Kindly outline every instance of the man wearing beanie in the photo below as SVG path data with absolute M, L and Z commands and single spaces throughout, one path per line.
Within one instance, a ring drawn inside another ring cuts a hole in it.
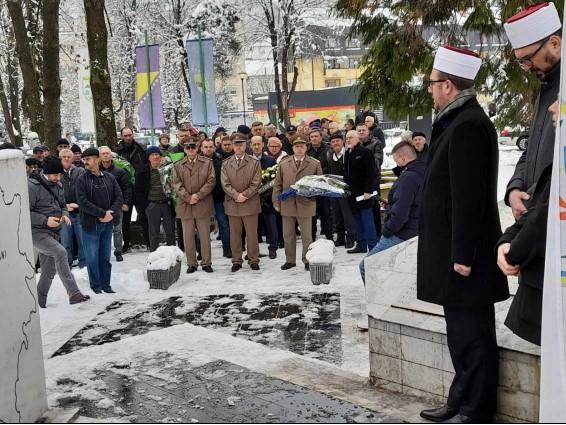
M 58 153 L 62 151 L 64 149 L 69 149 L 69 147 L 70 145 L 68 140 L 63 138 L 61 139 L 59 139 L 56 144 L 57 151 Z
M 73 144 L 70 149 L 72 151 L 73 155 L 73 164 L 75 167 L 79 167 L 84 168 L 84 164 L 82 160 L 82 152 L 81 148 L 77 145 Z
M 552 163 L 555 137 L 555 131 L 548 108 L 557 99 L 560 82 L 561 40 L 561 23 L 554 3 L 540 3 L 523 10 L 512 17 L 503 25 L 514 52 L 515 57 L 525 72 L 534 73 L 541 81 L 540 91 L 535 102 L 534 118 L 530 126 L 528 147 L 523 153 L 516 166 L 515 172 L 508 184 L 505 196 L 505 203 L 511 207 L 516 219 L 526 211 L 525 201 L 528 200 L 543 170 Z
M 472 51 L 446 46 L 438 49 L 427 85 L 437 113 L 432 126 L 431 147 L 423 183 L 419 225 L 419 239 L 417 259 L 417 299 L 443 306 L 446 324 L 447 342 L 455 373 L 446 404 L 439 408 L 421 411 L 421 416 L 426 419 L 439 422 L 451 419 L 465 423 L 491 421 L 496 412 L 497 398 L 499 353 L 496 337 L 494 303 L 508 299 L 509 292 L 506 278 L 497 267 L 494 246 L 502 233 L 497 204 L 498 145 L 495 128 L 475 98 L 474 80 L 481 66 L 481 58 Z
M 422 161 L 426 163 L 428 152 L 429 147 L 427 142 L 425 133 L 421 132 L 413 132 L 411 136 L 411 142 L 417 154 L 417 159 Z
M 138 197 L 148 201 L 144 209 L 147 217 L 149 234 L 149 248 L 151 252 L 155 251 L 159 246 L 159 238 L 161 223 L 163 222 L 167 246 L 175 246 L 175 218 L 169 200 L 165 194 L 161 176 L 159 171 L 159 167 L 161 163 L 162 153 L 159 147 L 155 146 L 150 146 L 147 150 L 147 154 L 149 163 L 137 172 L 136 181 L 136 191 Z
M 67 260 L 67 252 L 65 248 L 60 242 L 60 233 L 62 226 L 70 226 L 71 222 L 66 205 L 64 191 L 60 181 L 63 167 L 58 159 L 49 159 L 44 162 L 42 171 L 38 173 L 33 173 L 28 180 L 28 184 L 33 244 L 39 255 L 41 274 L 38 284 L 38 303 L 41 308 L 46 308 L 47 297 L 53 278 L 57 272 L 68 294 L 70 305 L 89 300 L 89 296 L 83 295 L 77 285 Z
M 99 151 L 95 148 L 88 148 L 83 153 L 86 172 L 81 175 L 76 184 L 77 202 L 79 206 L 80 219 L 82 230 L 83 245 L 91 289 L 98 295 L 102 292 L 115 293 L 110 284 L 112 267 L 110 260 L 112 244 L 113 222 L 117 220 L 123 204 L 123 196 L 117 181 L 111 173 L 99 171 Z

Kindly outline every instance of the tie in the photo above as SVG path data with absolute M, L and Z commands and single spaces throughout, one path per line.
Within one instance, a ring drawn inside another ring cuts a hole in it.
M 240 166 L 241 158 L 237 157 L 237 159 L 236 157 L 237 163 L 238 168 Z
M 296 163 L 297 169 L 300 168 L 301 162 L 301 160 L 297 160 L 295 161 Z

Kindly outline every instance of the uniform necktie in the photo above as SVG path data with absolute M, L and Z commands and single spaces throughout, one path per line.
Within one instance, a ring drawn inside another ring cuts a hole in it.
M 301 160 L 297 160 L 295 161 L 296 163 L 297 169 L 300 168 L 301 162 Z

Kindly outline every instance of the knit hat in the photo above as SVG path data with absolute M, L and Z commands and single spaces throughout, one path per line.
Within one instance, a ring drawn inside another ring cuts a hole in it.
M 37 146 L 35 147 L 34 147 L 32 151 L 33 153 L 44 152 L 44 150 L 42 146 Z
M 91 148 L 84 149 L 86 150 L 82 153 L 82 157 L 84 158 L 90 156 L 94 156 L 99 157 L 99 152 L 97 148 L 95 148 L 91 147 Z
M 513 49 L 518 49 L 538 42 L 553 34 L 561 28 L 561 24 L 559 15 L 554 3 L 545 2 L 534 5 L 527 8 L 516 14 L 507 20 L 504 26 L 505 31 Z
M 49 158 L 43 162 L 43 166 L 42 166 L 44 175 L 45 174 L 59 174 L 64 172 L 64 170 L 60 160 L 57 158 Z
M 151 146 L 149 147 L 148 147 L 146 152 L 148 157 L 152 154 L 159 154 L 161 157 L 162 155 L 162 153 L 158 146 Z
M 342 132 L 339 131 L 330 135 L 329 140 L 331 141 L 335 139 L 345 140 L 344 139 Z
M 241 134 L 249 135 L 251 132 L 251 130 L 248 126 L 244 125 L 240 125 L 239 127 L 238 125 L 237 132 L 239 133 L 243 133 Z
M 64 138 L 62 138 L 57 141 L 56 146 L 65 145 L 69 146 L 70 144 L 68 140 Z
M 73 153 L 82 153 L 82 151 L 80 147 L 78 145 L 74 144 L 70 148 Z
M 412 135 L 413 140 L 416 137 L 420 137 L 418 136 L 425 138 L 426 140 L 426 136 L 425 133 L 421 132 L 413 132 Z

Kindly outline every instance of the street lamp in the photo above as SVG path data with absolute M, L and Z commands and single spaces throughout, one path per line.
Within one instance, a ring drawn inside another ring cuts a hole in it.
M 244 82 L 248 77 L 247 73 L 245 72 L 238 73 L 241 80 L 242 94 L 243 116 L 244 121 L 244 125 L 246 125 L 246 106 L 245 97 L 244 86 Z

